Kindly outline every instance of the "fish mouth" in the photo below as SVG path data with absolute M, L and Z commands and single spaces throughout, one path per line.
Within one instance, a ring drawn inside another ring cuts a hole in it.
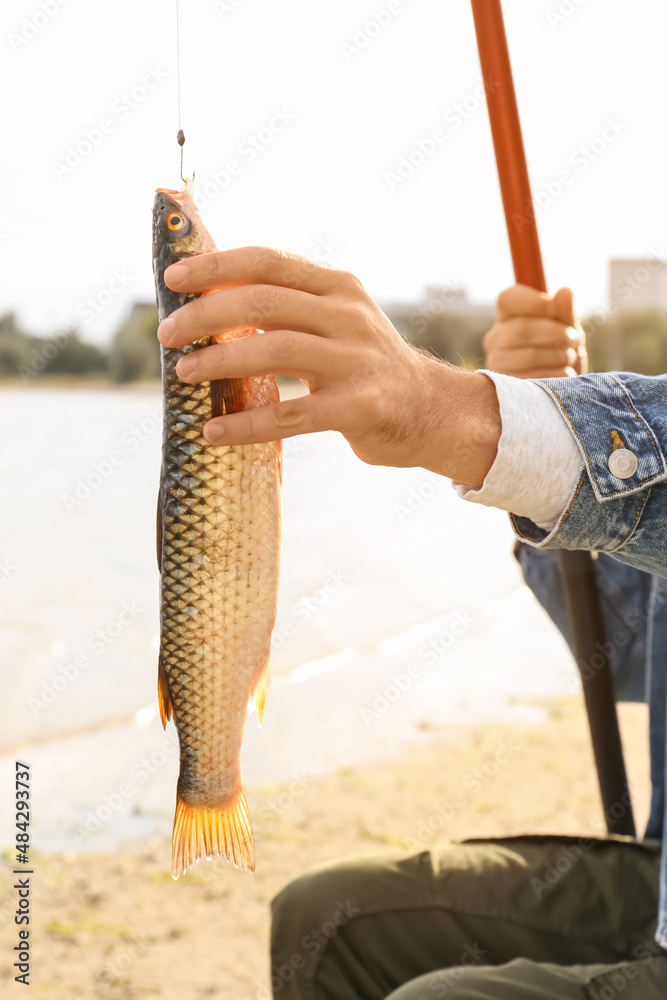
M 183 188 L 179 190 L 171 188 L 159 187 L 155 191 L 156 196 L 155 203 L 157 204 L 159 199 L 164 199 L 173 204 L 179 209 L 187 213 L 192 221 L 198 216 L 198 212 L 194 199 L 193 180 L 189 177 L 184 183 Z
M 172 189 L 160 188 L 156 189 L 153 207 L 153 217 L 154 227 L 158 224 L 158 220 L 163 219 L 170 212 L 178 212 L 184 210 L 181 199 L 179 198 L 180 192 Z
M 175 190 L 162 188 L 158 188 L 155 193 L 154 206 L 162 205 L 163 206 L 169 204 L 173 205 L 177 207 L 180 203 L 178 198 L 179 192 Z

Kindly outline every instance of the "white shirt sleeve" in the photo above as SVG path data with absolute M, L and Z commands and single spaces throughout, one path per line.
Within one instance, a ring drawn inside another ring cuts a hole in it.
M 496 458 L 480 489 L 476 490 L 465 484 L 454 481 L 452 485 L 461 498 L 469 501 L 499 508 L 530 519 L 541 528 L 548 531 L 554 527 L 570 498 L 583 469 L 581 453 L 560 411 L 548 392 L 538 381 L 520 379 L 485 370 L 480 371 L 495 383 L 499 403 L 502 429 Z

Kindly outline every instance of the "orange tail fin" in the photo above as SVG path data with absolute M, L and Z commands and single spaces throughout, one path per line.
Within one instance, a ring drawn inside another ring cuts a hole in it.
M 239 869 L 255 871 L 255 854 L 252 827 L 247 802 L 243 789 L 239 788 L 238 792 L 224 805 L 219 807 L 201 807 L 187 803 L 178 791 L 172 843 L 172 876 L 176 879 L 203 856 L 210 857 L 216 854 L 224 857 Z

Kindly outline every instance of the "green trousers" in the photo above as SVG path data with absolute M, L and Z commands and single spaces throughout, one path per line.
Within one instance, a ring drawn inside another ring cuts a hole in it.
M 288 885 L 273 901 L 272 956 L 272 990 L 280 1000 L 457 1000 L 667 1000 L 667 955 L 654 941 L 658 904 L 660 844 L 617 837 L 601 840 L 562 837 L 530 836 L 488 841 L 469 841 L 414 855 L 403 854 L 351 859 L 314 870 Z

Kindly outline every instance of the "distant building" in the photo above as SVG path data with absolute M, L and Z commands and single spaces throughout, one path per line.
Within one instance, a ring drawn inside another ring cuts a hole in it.
M 609 294 L 610 312 L 617 313 L 641 310 L 651 310 L 667 312 L 667 261 L 656 254 L 648 258 L 614 259 L 609 261 Z
M 657 252 L 650 257 L 615 259 L 609 260 L 609 285 L 608 300 L 605 310 L 607 317 L 606 341 L 607 361 L 609 370 L 622 370 L 624 366 L 624 350 L 622 326 L 622 315 L 634 312 L 651 311 L 667 313 L 667 261 Z

